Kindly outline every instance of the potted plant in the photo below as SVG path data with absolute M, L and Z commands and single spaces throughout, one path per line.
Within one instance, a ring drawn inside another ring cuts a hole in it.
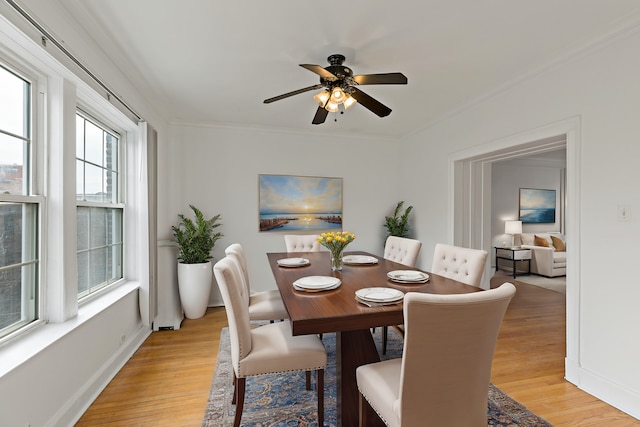
M 212 278 L 211 252 L 217 240 L 223 236 L 219 231 L 214 233 L 214 229 L 222 224 L 216 222 L 221 218 L 219 214 L 207 220 L 201 211 L 193 205 L 189 205 L 195 216 L 195 222 L 182 214 L 178 214 L 179 222 L 178 226 L 172 226 L 173 235 L 179 247 L 178 257 L 178 286 L 182 307 L 186 317 L 190 319 L 202 318 L 206 310 L 211 290 Z
M 388 233 L 387 236 L 408 237 L 409 226 L 408 221 L 409 215 L 413 208 L 413 206 L 409 206 L 402 212 L 404 201 L 401 201 L 397 203 L 393 216 L 385 216 L 385 222 L 384 227 L 386 228 Z

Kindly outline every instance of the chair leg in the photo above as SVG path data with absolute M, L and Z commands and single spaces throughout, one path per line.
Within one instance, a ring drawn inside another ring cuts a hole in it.
M 402 326 L 400 325 L 394 325 L 393 328 L 403 339 L 404 337 L 404 331 Z
M 311 390 L 311 372 L 309 371 L 307 371 L 305 372 L 306 376 L 306 390 Z
M 236 383 L 237 395 L 237 403 L 235 411 L 234 423 L 234 427 L 239 427 L 242 415 L 245 393 L 246 378 L 238 378 Z
M 384 326 L 382 329 L 382 354 L 385 355 L 386 353 L 388 337 L 388 326 Z
M 316 371 L 316 380 L 317 384 L 316 384 L 318 392 L 317 398 L 318 400 L 318 427 L 324 427 L 324 369 L 320 369 Z
M 367 407 L 369 406 L 369 404 L 366 400 L 361 393 L 358 393 L 359 397 L 359 427 L 366 427 L 369 423 Z
M 359 418 L 358 416 L 359 423 L 359 427 L 364 427 L 366 426 L 365 422 L 367 421 L 363 418 L 365 418 L 364 403 L 365 405 L 363 396 L 360 392 L 358 395 L 359 399 Z
M 233 379 L 232 383 L 233 385 L 233 389 L 232 404 L 236 404 L 237 390 L 237 378 L 235 374 L 235 371 L 233 371 Z

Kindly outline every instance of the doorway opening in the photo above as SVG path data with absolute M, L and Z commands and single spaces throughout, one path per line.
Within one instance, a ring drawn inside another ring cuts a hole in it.
M 564 196 L 559 200 L 564 200 L 562 224 L 562 231 L 571 242 L 571 250 L 567 254 L 567 287 L 566 300 L 567 308 L 566 353 L 565 366 L 577 366 L 575 361 L 579 360 L 579 289 L 579 216 L 578 212 L 579 200 L 579 172 L 580 168 L 579 141 L 579 118 L 574 118 L 565 121 L 479 146 L 455 154 L 450 160 L 450 174 L 449 181 L 453 187 L 450 193 L 449 210 L 453 219 L 450 229 L 451 241 L 460 246 L 483 249 L 491 253 L 493 239 L 492 230 L 491 194 L 492 186 L 492 163 L 509 159 L 515 159 L 565 149 L 567 158 L 565 181 L 563 186 Z M 491 276 L 491 263 L 487 263 L 484 287 L 488 288 L 488 280 Z M 570 372 L 566 372 L 566 378 L 575 384 L 577 380 Z

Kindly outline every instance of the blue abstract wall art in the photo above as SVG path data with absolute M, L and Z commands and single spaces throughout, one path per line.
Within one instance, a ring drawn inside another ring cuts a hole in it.
M 521 188 L 520 191 L 519 213 L 520 219 L 523 223 L 555 223 L 556 203 L 556 190 L 538 189 L 533 189 Z

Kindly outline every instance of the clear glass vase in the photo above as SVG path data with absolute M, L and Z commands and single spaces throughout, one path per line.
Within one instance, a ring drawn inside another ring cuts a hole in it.
M 341 271 L 343 268 L 343 251 L 331 251 L 331 270 L 334 271 Z

